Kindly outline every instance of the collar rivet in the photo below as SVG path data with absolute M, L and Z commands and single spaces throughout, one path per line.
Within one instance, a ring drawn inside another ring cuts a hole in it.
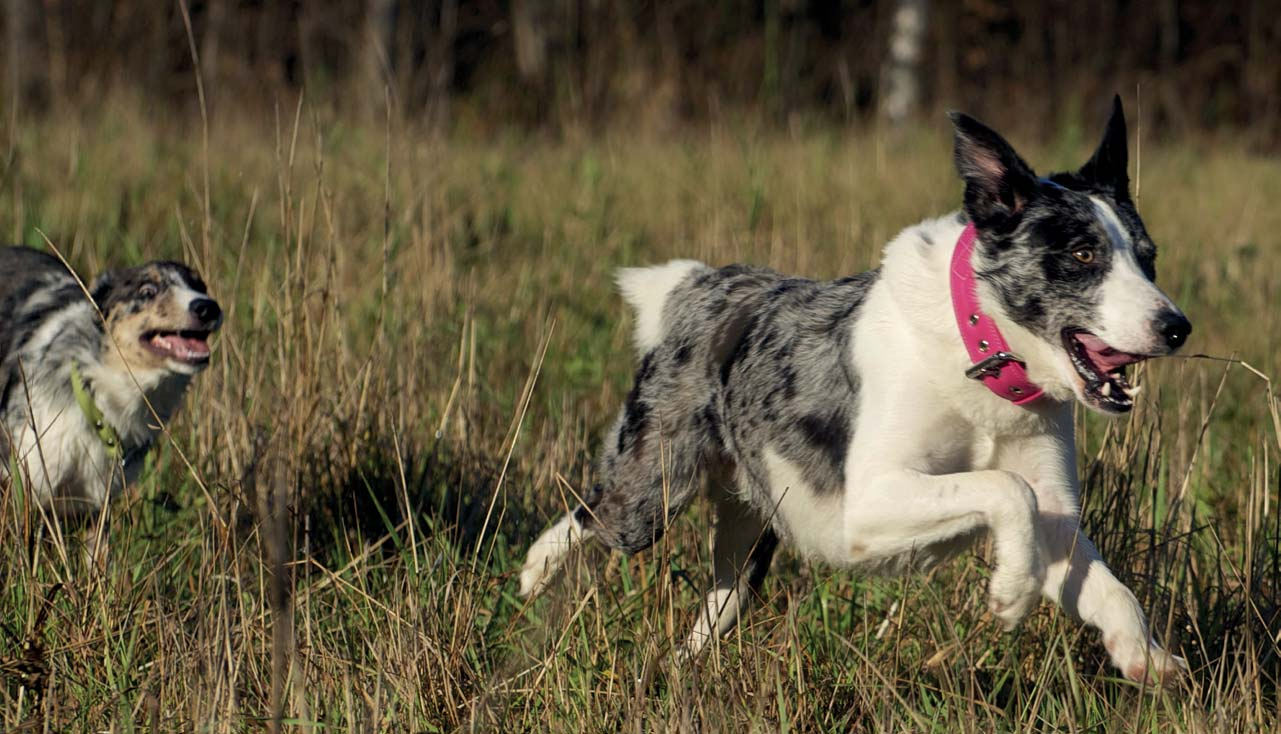
M 978 348 L 980 352 L 986 353 L 989 348 L 989 342 L 986 340 L 980 340 L 978 343 Z

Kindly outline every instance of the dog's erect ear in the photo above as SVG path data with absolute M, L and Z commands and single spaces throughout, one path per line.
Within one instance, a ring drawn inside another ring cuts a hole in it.
M 1118 192 L 1128 192 L 1128 155 L 1126 122 L 1120 98 L 1117 94 L 1114 98 L 1113 107 L 1102 140 L 1091 158 L 1078 172 L 1078 176 L 1085 180 L 1110 186 Z
M 955 142 L 954 156 L 956 168 L 965 185 L 965 210 L 976 224 L 992 223 L 994 218 L 1003 220 L 1018 214 L 1037 190 L 1038 184 L 1033 171 L 1000 135 L 972 117 L 953 111 L 949 116 L 954 124 Z

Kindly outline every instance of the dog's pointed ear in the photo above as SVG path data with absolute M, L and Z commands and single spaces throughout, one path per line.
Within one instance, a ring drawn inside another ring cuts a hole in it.
M 965 208 L 972 221 L 981 225 L 997 219 L 1003 220 L 1018 215 L 1038 188 L 1036 175 L 1007 141 L 994 131 L 970 116 L 952 111 L 949 115 L 954 125 L 954 157 L 956 168 L 965 185 Z
M 1110 186 L 1119 192 L 1128 191 L 1128 154 L 1126 122 L 1120 96 L 1116 95 L 1113 102 L 1113 107 L 1100 144 L 1088 162 L 1078 170 L 1078 176 L 1085 180 Z

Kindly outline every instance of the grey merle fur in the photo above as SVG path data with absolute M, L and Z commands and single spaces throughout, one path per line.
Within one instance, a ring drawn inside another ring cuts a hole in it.
M 20 381 L 22 370 L 13 358 L 40 325 L 52 315 L 83 298 L 81 289 L 65 266 L 56 257 L 26 247 L 0 247 L 0 386 L 0 418 L 6 417 L 8 412 L 19 407 L 11 404 Z M 95 349 L 100 342 L 102 330 L 98 324 L 85 324 L 65 342 L 69 345 L 82 345 L 87 342 Z M 51 361 L 64 361 L 70 355 L 45 353 Z M 7 455 L 7 440 L 0 432 L 0 449 Z
M 1127 152 L 1124 113 L 1117 97 L 1101 143 L 1092 158 L 1077 172 L 1055 173 L 1041 180 L 1000 135 L 964 114 L 952 114 L 956 130 L 956 167 L 965 184 L 964 211 L 981 231 L 976 277 L 989 285 L 1012 320 L 1048 341 L 1057 340 L 1064 329 L 1086 325 L 1098 306 L 1098 287 L 1107 274 L 1113 253 L 1107 245 L 1110 240 L 1089 197 L 1108 202 L 1131 240 L 1141 269 L 1155 281 L 1155 248 L 1128 193 Z M 1087 266 L 1066 255 L 1079 248 L 1091 249 L 1096 260 Z
M 577 519 L 598 531 L 608 545 L 629 552 L 644 550 L 660 537 L 668 520 L 683 510 L 698 489 L 699 470 L 729 467 L 734 476 L 712 471 L 713 480 L 736 486 L 738 499 L 753 505 L 762 517 L 770 517 L 773 509 L 762 453 L 767 445 L 805 470 L 812 486 L 820 493 L 838 493 L 844 485 L 843 470 L 860 384 L 848 361 L 852 324 L 878 270 L 826 283 L 787 277 L 768 269 L 734 265 L 719 270 L 703 266 L 692 271 L 667 297 L 663 317 L 667 336 L 643 356 L 631 392 L 604 445 L 599 469 L 601 481 L 589 491 Z M 758 543 L 752 572 L 762 575 L 777 539 L 769 532 Z
M 719 269 L 697 267 L 666 297 L 663 315 L 665 338 L 642 357 L 632 389 L 604 445 L 599 466 L 600 481 L 588 491 L 575 517 L 612 547 L 631 553 L 648 548 L 697 492 L 700 469 L 731 468 L 732 477 L 712 470 L 712 480 L 734 487 L 738 497 L 768 519 L 774 510 L 762 456 L 767 445 L 804 471 L 809 484 L 821 495 L 842 492 L 844 461 L 858 404 L 860 382 L 849 358 L 854 321 L 878 270 L 827 283 L 787 277 L 768 269 L 735 265 Z M 1117 98 L 1102 142 L 1091 160 L 1078 171 L 1039 178 L 1000 135 L 965 114 L 954 114 L 956 167 L 965 185 L 964 206 L 957 219 L 974 222 L 981 233 L 975 276 L 992 288 L 1012 320 L 1048 340 L 1058 340 L 1061 330 L 1086 323 L 1097 308 L 1097 286 L 1108 271 L 1109 239 L 1088 196 L 1106 200 L 1129 233 L 1142 269 L 1151 275 L 1156 251 L 1129 196 L 1124 116 Z M 1065 256 L 1079 246 L 1092 248 L 1097 259 L 1092 268 Z
M 34 489 L 38 497 L 49 491 L 68 515 L 94 509 L 92 502 L 86 504 L 85 478 L 94 475 L 101 449 L 91 455 L 64 451 L 66 442 L 19 456 L 14 450 L 40 405 L 45 420 L 55 420 L 80 432 L 82 445 L 101 442 L 76 403 L 70 377 L 72 364 L 79 366 L 88 393 L 100 404 L 106 396 L 120 424 L 107 417 L 117 434 L 123 454 L 122 477 L 127 481 L 138 473 L 156 432 L 148 405 L 165 421 L 176 409 L 191 375 L 165 370 L 162 377 L 148 377 L 146 389 L 124 378 L 126 354 L 134 354 L 143 348 L 135 342 L 147 335 L 130 331 L 141 324 L 155 324 L 159 330 L 184 334 L 211 333 L 221 325 L 221 311 L 194 270 L 179 262 L 159 261 L 103 273 L 85 290 L 60 259 L 26 247 L 4 247 L 0 249 L 0 461 L 0 477 L 7 476 L 10 459 L 40 463 L 53 486 Z M 173 297 L 164 297 L 171 288 L 183 288 L 203 296 L 180 307 Z M 109 333 L 113 324 L 127 333 L 125 342 L 114 345 Z M 95 374 L 109 379 L 109 387 L 95 381 Z M 42 423 L 38 431 L 52 430 Z
M 10 403 L 21 377 L 21 370 L 13 358 L 46 319 L 58 312 L 81 303 L 85 295 L 80 284 L 62 262 L 52 255 L 28 247 L 9 246 L 0 248 L 0 396 L 0 417 L 4 417 L 9 410 L 21 408 Z M 148 265 L 109 271 L 97 277 L 89 287 L 91 297 L 104 318 L 114 311 L 135 312 L 147 304 L 137 297 L 138 290 L 145 282 L 155 286 L 158 295 L 166 285 L 166 279 L 158 274 L 174 276 L 197 292 L 206 293 L 207 287 L 194 270 L 182 263 L 170 261 L 156 261 Z M 45 353 L 46 365 L 62 364 L 74 357 L 85 361 L 99 358 L 105 337 L 102 321 L 93 314 L 72 324 L 66 337 L 55 341 Z M 0 449 L 7 449 L 0 434 Z

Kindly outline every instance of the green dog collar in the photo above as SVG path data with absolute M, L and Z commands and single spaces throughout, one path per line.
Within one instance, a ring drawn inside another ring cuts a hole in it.
M 71 383 L 76 400 L 83 414 L 90 424 L 112 458 L 119 460 L 122 454 L 121 444 L 118 434 L 105 418 L 101 410 L 96 404 L 86 388 L 78 364 L 73 362 L 70 373 Z

